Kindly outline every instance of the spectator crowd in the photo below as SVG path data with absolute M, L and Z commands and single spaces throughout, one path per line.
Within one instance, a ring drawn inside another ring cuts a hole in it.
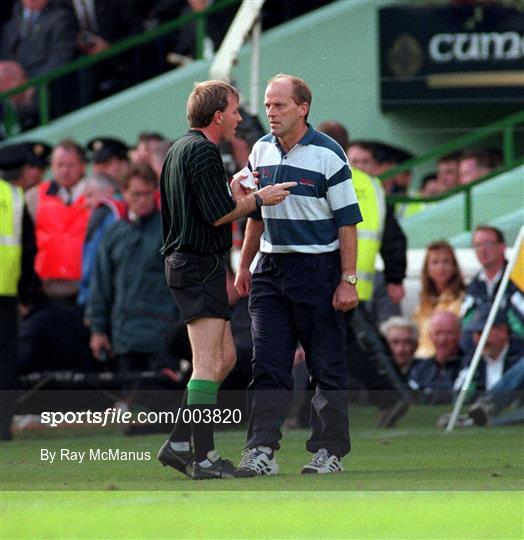
M 120 375 L 123 402 L 129 406 L 137 395 L 134 377 L 141 372 L 175 373 L 183 361 L 192 360 L 187 333 L 164 279 L 164 262 L 160 253 L 161 235 L 159 181 L 163 160 L 172 142 L 159 133 L 142 133 L 132 149 L 122 140 L 98 136 L 83 146 L 72 140 L 64 140 L 52 147 L 41 141 L 28 141 L 0 148 L 0 178 L 23 190 L 35 240 L 34 275 L 20 296 L 17 362 L 17 378 L 33 372 L 72 371 L 112 371 Z M 373 260 L 369 278 L 362 271 L 361 305 L 346 317 L 351 388 L 362 391 L 379 410 L 378 425 L 392 428 L 414 401 L 428 404 L 450 403 L 459 388 L 482 331 L 507 263 L 504 233 L 489 225 L 478 226 L 472 235 L 472 245 L 481 271 L 466 284 L 452 246 L 444 240 L 428 244 L 421 275 L 420 299 L 411 319 L 400 311 L 406 267 L 406 239 L 392 209 L 388 207 L 380 247 L 369 244 L 359 251 L 379 250 L 385 260 L 383 287 L 377 286 Z M 472 421 L 482 424 L 509 404 L 524 376 L 524 294 L 515 284 L 510 283 L 484 348 L 470 394 Z M 346 129 L 336 122 L 324 122 L 318 127 L 346 147 L 363 213 L 359 243 L 367 237 L 365 190 L 366 181 L 378 193 L 397 193 L 409 187 L 409 173 L 402 173 L 381 186 L 374 176 L 411 156 L 404 151 L 386 152 L 384 144 L 350 141 Z M 227 291 L 233 311 L 232 327 L 240 361 L 222 388 L 246 389 L 251 377 L 251 349 L 250 323 L 246 299 L 240 299 L 233 286 L 235 258 L 232 252 Z M 251 146 L 263 133 L 260 122 L 244 112 L 236 140 L 220 149 L 229 174 L 242 169 Z M 451 187 L 459 180 L 462 160 L 448 157 L 438 162 L 440 181 Z M 233 252 L 242 245 L 243 222 L 235 223 Z M 298 381 L 304 369 L 304 358 L 298 342 L 295 370 Z M 301 406 L 291 425 L 305 425 L 306 414 Z M 302 390 L 309 392 L 306 379 Z
M 422 178 L 418 189 L 413 189 L 411 172 L 407 170 L 384 180 L 384 188 L 388 194 L 409 195 L 419 195 L 425 197 L 433 197 L 447 192 L 457 187 L 471 183 L 491 173 L 502 165 L 502 152 L 497 148 L 481 148 L 445 154 L 438 159 L 436 165 L 437 170 L 427 174 Z M 412 153 L 398 147 L 377 141 L 365 140 L 354 140 L 349 145 L 348 155 L 354 166 L 373 176 L 379 176 L 391 168 L 415 157 Z M 411 210 L 419 211 L 421 207 L 415 207 Z
M 0 92 L 9 90 L 67 64 L 78 58 L 87 57 L 103 52 L 121 40 L 155 28 L 161 24 L 189 14 L 201 12 L 213 4 L 212 0 L 3 0 L 0 15 Z M 57 117 L 171 69 L 191 62 L 196 56 L 196 22 L 191 22 L 171 33 L 165 34 L 149 42 L 54 81 L 50 88 L 50 110 L 52 117 Z M 325 4 L 332 0 L 309 0 L 300 2 L 267 0 L 262 12 L 263 29 L 277 25 Z M 25 130 L 39 124 L 38 93 L 35 88 L 30 88 L 2 104 L 2 119 L 15 110 L 20 130 Z M 234 16 L 238 5 L 209 14 L 203 46 L 203 57 L 210 58 L 220 45 Z

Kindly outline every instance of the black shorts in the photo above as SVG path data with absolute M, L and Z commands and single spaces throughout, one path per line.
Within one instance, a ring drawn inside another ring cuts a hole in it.
M 174 252 L 165 259 L 165 270 L 167 282 L 184 321 L 188 323 L 194 320 L 207 317 L 224 319 L 228 320 L 231 318 L 226 284 L 226 273 L 223 255 L 205 255 Z

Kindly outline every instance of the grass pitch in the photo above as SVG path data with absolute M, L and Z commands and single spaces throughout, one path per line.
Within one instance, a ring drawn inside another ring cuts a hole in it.
M 2 539 L 65 538 L 276 538 L 294 539 L 319 538 L 413 539 L 522 539 L 522 495 L 500 492 L 481 493 L 461 492 L 288 492 L 196 492 L 147 492 L 114 493 L 90 492 L 57 492 L 32 494 L 10 493 L 4 506 Z
M 353 452 L 343 460 L 347 473 L 334 475 L 301 476 L 297 473 L 310 456 L 304 449 L 306 430 L 287 431 L 284 436 L 282 449 L 277 455 L 282 474 L 278 476 L 239 480 L 194 482 L 156 463 L 155 456 L 163 436 L 123 437 L 117 432 L 85 430 L 50 430 L 28 434 L 0 447 L 2 491 L 2 517 L 0 538 L 243 538 L 477 538 L 524 539 L 524 431 L 522 427 L 459 429 L 449 435 L 434 427 L 436 418 L 445 408 L 414 407 L 395 430 L 374 429 L 374 410 L 366 407 L 351 412 Z M 99 461 L 41 463 L 40 448 L 84 451 L 91 448 L 151 451 L 151 462 Z M 217 447 L 225 457 L 238 461 L 244 438 L 244 432 L 218 432 Z

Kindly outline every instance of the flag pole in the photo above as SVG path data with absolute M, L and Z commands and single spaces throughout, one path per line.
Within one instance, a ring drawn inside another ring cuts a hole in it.
M 467 391 L 470 385 L 478 365 L 483 350 L 496 315 L 498 311 L 504 294 L 507 288 L 511 273 L 520 253 L 520 249 L 524 236 L 524 226 L 522 226 L 515 242 L 513 251 L 502 278 L 486 322 L 464 380 L 459 394 L 456 400 L 449 420 L 446 429 L 447 432 L 451 432 L 455 425 L 461 408 L 464 402 Z

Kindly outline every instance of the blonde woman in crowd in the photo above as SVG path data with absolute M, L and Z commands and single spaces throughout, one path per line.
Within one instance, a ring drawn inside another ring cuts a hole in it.
M 428 245 L 422 272 L 422 288 L 420 296 L 420 302 L 414 314 L 414 319 L 419 329 L 419 345 L 414 356 L 418 358 L 427 358 L 434 355 L 434 347 L 429 337 L 428 327 L 431 316 L 438 311 L 450 311 L 459 317 L 461 304 L 464 296 L 465 285 L 462 276 L 453 248 L 445 241 L 436 241 Z

